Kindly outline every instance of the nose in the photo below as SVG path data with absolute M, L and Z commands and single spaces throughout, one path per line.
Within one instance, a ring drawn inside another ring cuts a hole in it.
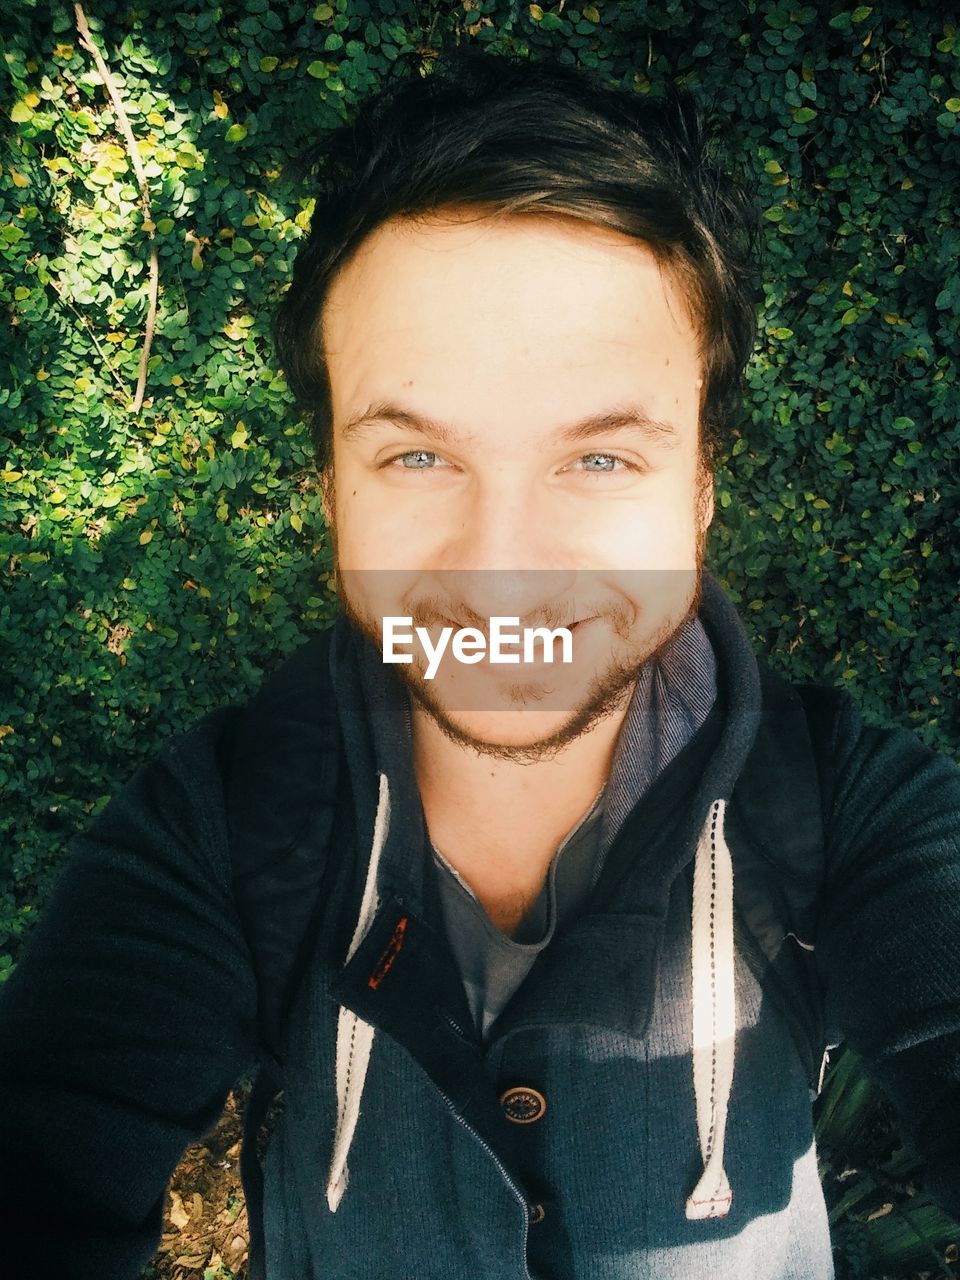
M 522 625 L 563 625 L 573 620 L 573 598 L 576 575 L 571 558 L 565 552 L 567 531 L 557 529 L 534 490 L 504 483 L 477 488 L 463 507 L 462 524 L 449 543 L 436 579 L 451 602 L 456 602 L 465 616 L 458 619 L 464 625 L 485 625 L 490 616 L 517 617 Z

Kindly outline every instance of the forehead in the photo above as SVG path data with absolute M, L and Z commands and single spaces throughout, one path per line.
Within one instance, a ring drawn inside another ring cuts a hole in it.
M 699 342 L 687 300 L 643 241 L 562 214 L 483 215 L 472 209 L 451 209 L 430 217 L 388 220 L 369 235 L 332 282 L 322 313 L 322 330 L 336 412 L 375 383 L 379 391 L 392 391 L 413 383 L 439 393 L 454 374 L 462 395 L 472 383 L 486 402 L 495 394 L 490 375 L 506 394 L 540 383 L 542 391 L 562 402 L 591 369 L 597 378 L 622 378 L 625 392 L 631 380 L 655 370 L 671 384 L 694 383 L 699 376 Z

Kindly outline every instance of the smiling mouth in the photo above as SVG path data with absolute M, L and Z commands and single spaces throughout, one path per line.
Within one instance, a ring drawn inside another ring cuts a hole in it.
M 548 627 L 548 624 L 538 624 L 551 630 L 566 629 L 572 632 L 579 627 L 594 620 L 597 615 L 592 615 L 570 623 L 565 623 L 558 627 Z M 490 634 L 482 628 L 474 628 L 472 624 L 462 625 L 449 618 L 445 617 L 439 621 L 441 626 L 450 627 L 455 632 L 468 629 L 472 630 L 478 629 L 485 635 Z M 436 626 L 436 621 L 429 626 Z

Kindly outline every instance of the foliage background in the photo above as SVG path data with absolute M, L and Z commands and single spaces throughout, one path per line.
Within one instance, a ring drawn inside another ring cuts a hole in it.
M 2 688 L 0 692 L 0 972 L 9 969 L 62 864 L 68 839 L 162 742 L 215 705 L 243 699 L 279 660 L 331 616 L 330 561 L 307 432 L 290 413 L 288 390 L 272 364 L 268 325 L 313 205 L 284 165 L 377 84 L 398 59 L 429 68 L 440 47 L 466 43 L 562 56 L 639 93 L 656 95 L 671 78 L 701 95 L 762 206 L 766 261 L 760 339 L 749 369 L 747 408 L 718 470 L 719 508 L 708 555 L 764 654 L 789 677 L 849 685 L 871 721 L 910 726 L 935 748 L 959 757 L 960 430 L 958 426 L 960 37 L 932 4 L 731 0 L 529 5 L 492 0 L 271 3 L 267 0 L 172 0 L 165 6 L 89 0 L 89 24 L 119 86 L 150 181 L 151 220 L 144 219 L 127 150 L 100 75 L 78 39 L 72 5 L 26 0 L 0 16 L 0 308 L 0 520 Z M 159 308 L 144 405 L 132 405 L 147 307 L 147 255 L 152 244 L 159 255 Z M 850 1244 L 850 1267 L 867 1266 L 868 1246 Z

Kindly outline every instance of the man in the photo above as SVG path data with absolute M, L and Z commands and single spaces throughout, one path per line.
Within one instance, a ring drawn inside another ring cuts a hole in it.
M 850 700 L 800 699 L 768 676 L 702 556 L 712 512 L 710 453 L 730 415 L 753 334 L 749 202 L 710 163 L 694 109 L 682 99 L 659 106 L 600 91 L 571 71 L 481 57 L 373 102 L 325 153 L 329 176 L 277 327 L 282 362 L 315 432 L 344 610 L 333 628 L 287 660 L 247 708 L 214 712 L 135 777 L 84 835 L 0 1008 L 6 1173 L 3 1236 L 24 1275 L 133 1277 L 158 1243 L 164 1186 L 184 1146 L 212 1124 L 228 1090 L 253 1060 L 273 968 L 291 939 L 261 927 L 280 863 L 296 898 L 321 885 L 305 928 L 305 961 L 281 1030 L 285 1105 L 267 1152 L 263 1208 L 266 1274 L 273 1278 L 721 1277 L 812 1280 L 834 1275 L 812 1135 L 808 1052 L 834 1031 L 863 1052 L 928 1162 L 929 1188 L 949 1211 L 960 1214 L 960 927 L 951 900 L 959 885 L 960 775 L 908 733 L 867 729 Z M 740 914 L 774 937 L 788 971 L 813 973 L 819 1029 L 804 1049 L 790 983 L 759 980 Z M 571 661 L 493 662 L 494 621 L 569 633 Z M 785 931 L 789 857 L 812 890 L 809 935 Z M 830 707 L 804 755 L 805 711 Z M 330 804 L 316 799 L 335 754 L 338 781 Z M 240 845 L 252 870 L 232 883 Z M 798 825 L 796 795 L 817 795 Z

